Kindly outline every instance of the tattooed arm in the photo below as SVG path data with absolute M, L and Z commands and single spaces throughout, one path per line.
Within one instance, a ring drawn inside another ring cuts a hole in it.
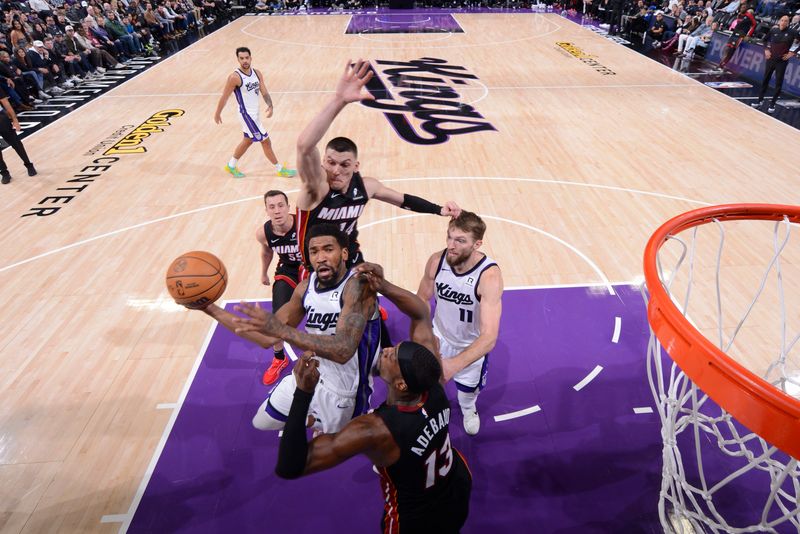
M 346 284 L 343 291 L 343 304 L 334 335 L 312 334 L 293 328 L 277 320 L 274 315 L 268 313 L 261 309 L 255 309 L 243 303 L 236 308 L 251 317 L 237 321 L 240 326 L 239 330 L 256 330 L 266 335 L 277 337 L 301 349 L 312 351 L 318 356 L 339 363 L 345 363 L 354 355 L 363 334 L 367 322 L 374 314 L 376 303 L 376 294 L 367 281 L 360 276 L 353 276 Z

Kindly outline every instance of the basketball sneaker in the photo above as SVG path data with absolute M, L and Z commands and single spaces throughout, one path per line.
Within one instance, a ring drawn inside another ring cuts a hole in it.
M 480 419 L 479 415 L 477 411 L 465 412 L 462 411 L 463 419 L 463 423 L 465 432 L 469 435 L 475 435 L 479 432 L 480 426 Z
M 292 177 L 296 176 L 297 172 L 296 170 L 287 168 L 288 167 L 283 166 L 280 171 L 277 172 L 277 175 L 283 177 Z
M 231 174 L 235 178 L 242 178 L 246 175 L 238 169 L 238 167 L 231 167 L 227 164 L 226 163 L 225 169 L 227 172 Z
M 262 383 L 265 385 L 270 385 L 277 381 L 281 373 L 288 365 L 289 359 L 288 357 L 284 357 L 283 359 L 273 358 L 271 365 L 264 373 L 262 377 Z

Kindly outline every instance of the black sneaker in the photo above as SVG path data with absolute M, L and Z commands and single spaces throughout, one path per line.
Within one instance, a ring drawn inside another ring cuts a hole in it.
M 767 112 L 770 114 L 774 114 L 776 110 L 777 109 L 773 106 L 775 105 L 770 105 L 772 106 L 768 107 Z
M 25 166 L 27 170 L 29 176 L 33 176 L 37 175 L 37 171 L 32 163 L 26 163 Z
M 0 173 L 0 176 L 2 176 L 2 178 L 0 178 L 0 183 L 4 184 L 8 184 L 11 180 L 11 176 L 9 172 L 5 170 L 5 172 Z
M 756 108 L 760 108 L 762 105 L 763 101 L 759 100 L 759 101 L 752 103 L 751 102 L 751 107 Z

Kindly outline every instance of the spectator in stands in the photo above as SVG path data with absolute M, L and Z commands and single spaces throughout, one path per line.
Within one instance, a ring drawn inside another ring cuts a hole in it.
M 136 34 L 129 34 L 117 18 L 115 11 L 109 11 L 105 20 L 105 24 L 104 28 L 112 40 L 118 41 L 122 44 L 126 54 L 130 57 L 141 54 L 143 50 L 141 42 Z
M 755 29 L 756 23 L 752 10 L 747 10 L 747 4 L 743 4 L 740 9 L 738 16 L 731 24 L 729 29 L 733 32 L 723 50 L 723 55 L 721 60 L 719 66 L 724 69 L 741 43 L 744 38 L 751 36 Z
M 92 47 L 100 50 L 105 66 L 108 67 L 107 56 L 112 57 L 112 65 L 115 67 L 119 66 L 121 62 L 117 59 L 115 47 L 99 40 L 91 30 L 88 22 L 84 21 L 81 26 L 76 29 L 76 38 L 79 37 L 85 39 Z
M 63 32 L 63 28 L 58 27 L 55 17 L 49 15 L 45 22 L 45 33 L 51 36 L 55 36 L 55 34 L 59 32 Z
M 55 35 L 54 43 L 54 47 L 61 56 L 68 62 L 77 62 L 80 68 L 83 73 L 82 78 L 92 78 L 100 74 L 90 60 L 88 52 L 80 53 L 76 48 L 75 52 L 71 51 L 66 41 L 66 37 L 61 32 Z
M 23 27 L 20 21 L 18 19 L 12 21 L 12 29 L 9 35 L 10 43 L 14 49 L 21 46 L 25 46 L 27 43 L 31 43 L 33 41 L 27 33 Z
M 66 26 L 71 24 L 70 23 L 67 19 L 64 13 L 61 13 L 56 16 L 56 26 L 61 29 L 59 30 L 63 33 L 65 33 Z
M 33 41 L 39 40 L 43 41 L 47 35 L 43 24 L 37 22 L 33 26 L 33 28 L 30 34 Z
M 18 69 L 12 65 L 10 56 L 7 51 L 0 51 L 0 74 L 1 80 L 0 84 L 9 94 L 11 100 L 20 110 L 25 111 L 32 110 L 35 104 L 41 104 L 43 100 L 37 99 L 32 95 L 37 93 L 31 91 L 29 84 Z M 32 86 L 35 88 L 35 81 Z
M 55 46 L 55 38 L 47 37 L 44 42 L 44 47 L 48 54 L 50 61 L 57 66 L 64 74 L 69 82 L 78 83 L 89 75 L 89 70 L 85 69 L 81 62 L 79 57 L 69 54 L 67 50 L 62 35 L 60 46 Z
M 5 112 L 0 114 L 0 135 L 15 151 L 22 160 L 28 172 L 29 177 L 37 174 L 36 170 L 29 158 L 22 143 L 17 134 L 21 129 L 19 122 L 15 113 L 9 102 L 8 95 L 0 91 L 0 104 Z M 2 157 L 2 152 L 0 152 L 0 183 L 7 184 L 12 180 L 6 164 Z
M 54 85 L 53 90 L 60 88 L 62 93 L 64 89 L 73 87 L 75 85 L 68 80 L 62 67 L 55 62 L 42 42 L 38 40 L 34 42 L 32 47 L 28 49 L 27 54 L 33 66 L 41 71 L 42 65 L 46 68 L 50 75 L 51 84 Z M 47 81 L 48 77 L 45 73 L 44 77 Z
M 67 43 L 69 48 L 71 39 L 74 41 L 76 50 L 87 50 L 90 54 L 89 59 L 99 72 L 103 72 L 108 68 L 121 68 L 125 66 L 116 59 L 116 58 L 103 48 L 96 45 L 96 43 L 87 32 L 85 26 L 79 26 L 73 31 L 70 26 L 67 30 Z
M 43 0 L 29 0 L 28 3 L 32 11 L 36 12 L 40 19 L 44 20 L 48 16 L 53 15 L 53 9 L 47 1 Z
M 15 50 L 14 64 L 25 73 L 32 73 L 35 79 L 40 92 L 44 93 L 45 88 L 49 88 L 48 91 L 54 94 L 60 94 L 64 91 L 55 85 L 55 82 L 46 64 L 42 58 L 38 57 L 38 62 L 42 66 L 35 66 L 32 60 L 31 56 L 39 56 L 35 52 L 29 55 L 25 48 L 20 47 Z
M 67 10 L 65 15 L 67 20 L 72 22 L 76 24 L 83 20 L 87 16 L 86 11 L 78 2 L 74 2 Z
M 709 16 L 704 20 L 706 21 L 691 32 L 683 33 L 679 36 L 677 51 L 678 56 L 693 57 L 695 49 L 699 45 L 705 48 L 713 35 L 713 31 L 717 28 L 714 25 L 713 17 Z
M 647 8 L 645 5 L 643 0 L 638 0 L 635 5 L 630 5 L 627 12 L 623 17 L 623 31 L 627 33 L 634 31 L 644 31 L 641 27 L 644 23 L 647 12 Z
M 143 17 L 151 34 L 152 34 L 157 38 L 168 40 L 171 38 L 166 30 L 167 29 L 166 25 L 161 23 L 152 7 L 152 3 L 147 3 Z
M 792 18 L 789 27 L 795 31 L 800 32 L 800 14 L 795 14 Z
M 14 80 L 15 84 L 19 84 L 18 79 L 24 80 L 24 84 L 30 94 L 35 98 L 34 102 L 39 104 L 43 100 L 51 98 L 51 96 L 40 89 L 35 73 L 31 71 L 26 72 L 17 65 L 16 57 L 12 58 L 10 54 L 6 51 L 0 51 L 0 60 L 15 76 Z M 22 48 L 23 53 L 22 57 L 27 59 Z
M 105 30 L 104 26 L 105 20 L 103 16 L 97 16 L 95 20 L 95 25 L 88 28 L 89 32 L 104 46 L 102 47 L 111 53 L 113 49 L 113 55 L 121 61 L 126 63 L 129 58 L 126 54 L 126 49 L 122 42 L 118 39 L 113 39 L 109 33 Z
M 176 38 L 174 25 L 167 15 L 165 10 L 163 6 L 159 6 L 158 8 L 153 11 L 156 19 L 161 26 L 163 33 L 173 39 Z
M 656 48 L 660 47 L 661 43 L 665 37 L 666 27 L 662 11 L 658 10 L 656 13 L 656 17 L 647 33 L 654 42 L 653 46 Z
M 154 53 L 154 49 L 152 37 L 147 28 L 143 27 L 140 23 L 136 25 L 130 15 L 125 15 L 122 20 L 123 27 L 127 33 L 133 35 L 138 40 L 142 47 L 142 53 L 153 55 Z
M 758 101 L 752 104 L 753 107 L 761 107 L 773 73 L 775 74 L 775 91 L 767 111 L 771 114 L 775 112 L 777 101 L 780 95 L 787 65 L 790 59 L 795 55 L 797 47 L 792 45 L 798 40 L 798 32 L 788 27 L 791 23 L 787 14 L 780 18 L 777 26 L 772 27 L 764 40 L 766 64 L 765 72 L 760 91 Z

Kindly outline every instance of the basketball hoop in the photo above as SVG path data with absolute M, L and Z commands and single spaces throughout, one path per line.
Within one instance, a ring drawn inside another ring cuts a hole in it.
M 786 338 L 790 321 L 800 319 L 800 306 L 787 312 L 787 306 L 800 299 L 785 298 L 785 288 L 800 282 L 800 246 L 789 248 L 792 224 L 800 222 L 800 206 L 741 204 L 703 208 L 679 215 L 661 226 L 649 240 L 644 255 L 645 290 L 651 334 L 648 349 L 648 377 L 662 423 L 663 463 L 659 510 L 662 525 L 667 532 L 800 532 L 800 355 L 791 353 L 800 336 Z M 748 284 L 745 275 L 751 273 L 758 263 L 764 271 Z M 759 232 L 771 232 L 771 240 L 759 239 Z M 754 360 L 762 361 L 763 370 L 754 371 Z M 743 337 L 748 339 L 745 349 L 735 344 Z M 733 255 L 735 261 L 723 261 L 723 252 Z M 741 307 L 739 314 L 722 306 Z M 662 358 L 662 346 L 673 361 Z M 738 244 L 731 234 L 743 234 Z M 692 301 L 690 297 L 699 293 L 703 296 Z M 707 246 L 716 238 L 717 247 Z

